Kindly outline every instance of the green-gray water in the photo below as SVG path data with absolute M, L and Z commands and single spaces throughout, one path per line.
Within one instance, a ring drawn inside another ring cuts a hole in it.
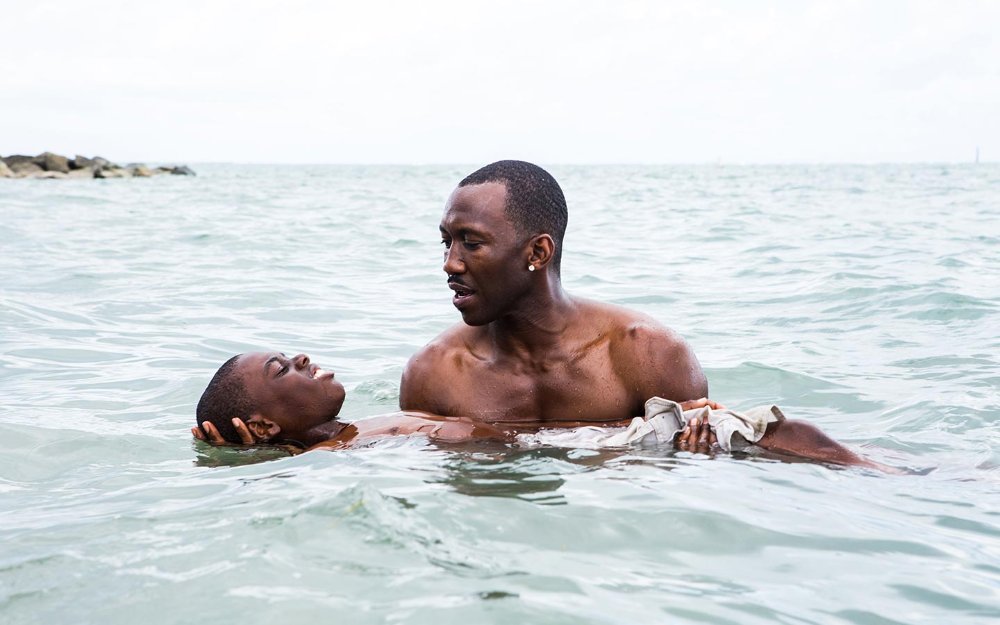
M 91 181 L 0 181 L 0 433 L 0 621 L 7 623 L 310 623 L 325 619 L 354 623 L 988 623 L 1000 618 L 1000 453 L 1000 169 L 997 165 L 606 167 L 553 167 L 571 206 L 562 274 L 571 292 L 646 311 L 689 338 L 706 369 L 714 398 L 737 408 L 772 401 L 882 462 L 931 472 L 899 477 L 756 457 L 700 456 L 663 449 L 611 454 L 555 449 L 437 448 L 415 438 L 348 452 L 318 452 L 260 462 L 263 454 L 211 449 L 190 440 L 194 405 L 215 368 L 235 352 L 270 348 L 309 353 L 346 383 L 348 418 L 389 412 L 397 406 L 399 374 L 409 355 L 458 318 L 445 283 L 436 228 L 447 193 L 472 167 L 286 167 L 202 165 L 197 178 Z

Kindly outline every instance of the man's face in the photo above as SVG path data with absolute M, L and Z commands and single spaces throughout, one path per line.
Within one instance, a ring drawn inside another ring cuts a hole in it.
M 238 362 L 239 372 L 250 396 L 261 415 L 281 426 L 282 437 L 291 437 L 334 419 L 342 407 L 345 397 L 345 391 L 342 385 L 334 379 L 333 371 L 325 371 L 312 363 L 304 353 L 290 358 L 279 352 L 256 352 L 242 355 Z
M 527 272 L 528 253 L 524 241 L 520 241 L 515 229 L 505 213 L 506 189 L 502 183 L 493 182 L 457 188 L 449 197 L 440 226 L 442 241 L 445 247 L 443 269 L 448 275 L 449 286 L 455 291 L 453 302 L 467 324 L 475 326 L 487 324 L 503 315 L 529 287 Z

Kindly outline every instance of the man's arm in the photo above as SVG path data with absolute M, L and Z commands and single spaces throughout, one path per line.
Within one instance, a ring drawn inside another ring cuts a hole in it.
M 651 397 L 657 396 L 679 402 L 708 398 L 708 382 L 699 362 L 690 346 L 676 333 L 654 322 L 644 322 L 640 321 L 627 327 L 615 358 L 615 365 L 622 379 L 633 381 L 638 400 L 644 402 Z
M 708 397 L 707 380 L 693 351 L 683 339 L 668 329 L 652 325 L 636 325 L 629 329 L 635 352 L 635 361 L 639 367 L 636 379 L 640 381 L 640 395 L 646 399 L 654 395 L 679 402 L 683 410 L 707 405 L 714 409 L 723 407 L 715 402 L 699 399 Z M 756 444 L 764 449 L 817 461 L 837 464 L 869 467 L 891 472 L 897 470 L 864 458 L 828 436 L 817 427 L 805 421 L 789 419 L 769 424 L 765 434 Z M 675 443 L 679 449 L 706 452 L 716 441 L 707 419 L 693 418 L 678 436 Z
M 243 420 L 235 417 L 231 421 L 241 440 L 241 444 L 231 443 L 223 438 L 211 421 L 206 421 L 200 426 L 191 427 L 192 436 L 196 439 L 214 446 L 261 446 L 281 448 L 293 455 L 301 453 L 303 449 L 293 445 L 268 443 L 259 441 Z
M 399 404 L 402 411 L 418 411 L 436 414 L 443 414 L 437 399 L 439 391 L 436 386 L 441 377 L 439 369 L 437 365 L 439 348 L 433 343 L 423 348 L 409 359 L 401 378 Z
M 813 424 L 800 420 L 787 419 L 769 424 L 764 435 L 756 444 L 765 449 L 775 452 L 792 455 L 821 462 L 851 466 L 860 466 L 877 469 L 889 473 L 903 473 L 898 469 L 864 458 L 829 436 Z

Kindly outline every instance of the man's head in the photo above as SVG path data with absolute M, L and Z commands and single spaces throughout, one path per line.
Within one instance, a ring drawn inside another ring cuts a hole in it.
M 519 161 L 501 161 L 487 166 L 466 177 L 450 196 L 440 226 L 442 240 L 446 248 L 444 269 L 448 276 L 449 286 L 456 292 L 453 301 L 468 325 L 484 325 L 514 310 L 525 297 L 537 292 L 550 280 L 558 284 L 562 242 L 567 221 L 566 203 L 559 185 L 547 172 L 532 164 Z
M 550 234 L 555 244 L 555 252 L 550 266 L 558 275 L 560 267 L 562 244 L 568 220 L 567 204 L 561 188 L 553 176 L 538 166 L 527 162 L 515 160 L 502 160 L 487 165 L 469 175 L 458 184 L 459 188 L 491 182 L 502 183 L 506 190 L 505 212 L 520 237 L 525 238 L 540 234 Z
M 258 352 L 235 356 L 222 365 L 208 385 L 198 403 L 196 414 L 199 426 L 209 420 L 224 438 L 231 442 L 240 442 L 240 438 L 231 422 L 234 417 L 243 420 L 256 439 L 263 442 L 296 441 L 310 429 L 334 419 L 341 409 L 345 396 L 344 388 L 334 377 L 333 372 L 322 370 L 303 353 L 291 358 L 277 352 Z

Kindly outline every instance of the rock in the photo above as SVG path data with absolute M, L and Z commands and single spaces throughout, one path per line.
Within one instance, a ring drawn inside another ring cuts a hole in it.
M 44 152 L 36 157 L 35 162 L 47 171 L 52 172 L 68 173 L 70 169 L 68 159 L 63 156 L 49 152 Z
M 70 163 L 71 168 L 76 169 L 81 169 L 92 168 L 96 165 L 95 160 L 80 155 L 76 155 Z
M 87 179 L 95 177 L 95 170 L 91 167 L 84 167 L 86 168 L 75 169 L 71 170 L 68 175 L 69 178 L 78 179 Z
M 95 170 L 94 177 L 103 179 L 114 178 L 127 178 L 133 176 L 130 170 L 118 167 L 113 166 L 109 167 L 102 167 Z
M 10 155 L 12 156 L 4 157 L 0 158 L 0 160 L 3 160 L 6 164 L 12 168 L 15 164 L 25 162 L 34 162 L 35 157 L 23 155 Z
M 18 161 L 14 163 L 8 163 L 11 170 L 19 177 L 28 177 L 44 171 L 44 169 L 39 165 L 30 161 Z
M 13 173 L 19 177 L 24 177 L 29 174 L 38 172 L 43 170 L 42 167 L 34 162 L 34 157 L 22 155 L 12 155 L 2 159 Z
M 122 167 L 104 158 L 97 156 L 90 158 L 78 154 L 72 159 L 50 152 L 45 152 L 37 156 L 15 155 L 0 158 L 0 178 L 34 178 L 51 179 L 72 178 L 76 179 L 91 178 L 113 178 L 148 177 L 163 174 L 195 176 L 195 172 L 186 166 L 161 166 L 153 168 L 141 163 L 133 163 Z

